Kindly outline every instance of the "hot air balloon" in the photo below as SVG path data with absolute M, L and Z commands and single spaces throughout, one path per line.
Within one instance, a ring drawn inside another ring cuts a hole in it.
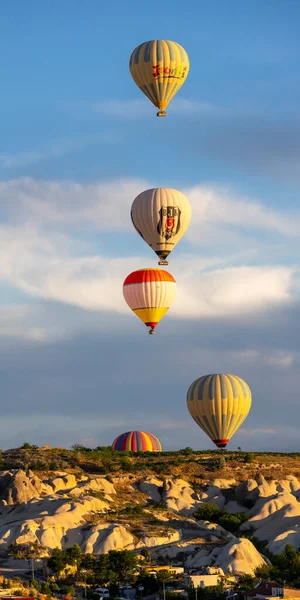
M 250 411 L 252 398 L 250 389 L 247 383 L 238 376 L 230 374 L 212 374 L 201 377 L 193 382 L 190 387 L 187 394 L 187 407 L 192 417 L 200 427 L 219 448 L 225 448 L 231 438 L 238 429 L 245 419 Z
M 128 275 L 123 284 L 123 294 L 126 302 L 133 311 L 150 329 L 149 333 L 153 334 L 156 326 L 161 319 L 166 313 L 172 304 L 176 294 L 176 282 L 172 275 L 166 271 L 159 269 L 152 269 L 148 268 L 135 271 Z
M 113 441 L 112 446 L 113 450 L 118 451 L 134 451 L 132 452 L 145 451 L 158 452 L 162 451 L 162 447 L 160 442 L 156 436 L 150 433 L 141 431 L 133 431 L 131 432 L 127 432 L 120 435 Z
M 129 68 L 133 79 L 140 89 L 159 110 L 156 116 L 166 116 L 166 107 L 185 81 L 189 71 L 189 59 L 187 54 L 183 47 L 175 42 L 167 40 L 152 40 L 141 44 L 131 53 Z
M 183 193 L 171 188 L 156 188 L 146 190 L 138 195 L 133 202 L 131 209 L 131 217 L 133 225 L 138 233 L 160 258 L 159 265 L 168 265 L 167 257 L 184 234 L 190 222 L 191 216 L 191 206 L 189 201 Z

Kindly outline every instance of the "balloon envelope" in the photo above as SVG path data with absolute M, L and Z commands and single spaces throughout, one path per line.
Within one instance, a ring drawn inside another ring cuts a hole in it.
M 131 209 L 131 219 L 136 230 L 144 240 L 154 251 L 160 259 L 159 264 L 168 264 L 165 260 L 175 246 L 183 236 L 189 225 L 191 218 L 191 206 L 189 201 L 184 194 L 175 189 L 169 188 L 155 188 L 146 190 L 137 196 L 133 202 Z
M 176 282 L 173 276 L 166 271 L 159 269 L 148 269 L 135 271 L 128 275 L 123 284 L 123 292 L 124 298 L 128 305 L 150 330 L 149 333 L 154 333 L 155 327 L 171 306 L 176 296 Z
M 184 48 L 178 43 L 168 40 L 153 40 L 142 43 L 131 53 L 129 68 L 133 79 L 140 89 L 159 110 L 156 116 L 166 116 L 165 109 L 171 100 L 186 80 L 189 70 L 189 58 Z
M 118 451 L 131 451 L 135 452 L 142 451 L 151 451 L 158 452 L 162 451 L 162 447 L 160 442 L 156 436 L 148 432 L 136 431 L 131 432 L 127 432 L 120 435 L 116 438 L 112 444 L 113 450 Z
M 252 400 L 251 391 L 247 383 L 238 376 L 230 374 L 212 374 L 201 377 L 193 382 L 188 391 L 187 396 L 187 407 L 192 417 L 200 427 L 218 447 L 225 448 L 230 439 L 240 426 L 247 416 L 250 410 Z

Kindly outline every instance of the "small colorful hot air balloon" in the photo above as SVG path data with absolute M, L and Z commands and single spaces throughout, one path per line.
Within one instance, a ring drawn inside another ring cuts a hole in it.
M 141 451 L 160 452 L 162 451 L 162 447 L 160 442 L 156 436 L 150 433 L 141 431 L 133 431 L 131 432 L 127 432 L 120 435 L 113 441 L 112 446 L 113 450 L 118 451 L 129 451 L 136 452 Z
M 184 48 L 178 43 L 168 40 L 152 40 L 141 44 L 131 53 L 129 68 L 133 79 L 140 89 L 159 110 L 156 116 L 166 116 L 165 109 L 171 100 L 186 80 L 189 70 L 189 58 Z
M 123 295 L 128 305 L 150 330 L 149 333 L 153 334 L 156 326 L 169 309 L 175 299 L 176 293 L 176 282 L 173 276 L 164 270 L 147 268 L 135 271 L 128 275 L 123 284 Z
M 247 383 L 238 376 L 230 374 L 213 374 L 201 377 L 193 382 L 190 387 L 187 394 L 187 407 L 192 417 L 200 427 L 219 448 L 225 448 L 231 438 L 246 418 L 250 410 L 252 400 L 251 391 Z
M 138 195 L 133 202 L 131 209 L 131 219 L 136 230 L 148 245 L 152 248 L 159 258 L 158 265 L 168 265 L 167 257 L 184 234 L 188 227 L 191 219 L 191 206 L 189 201 L 184 194 L 175 189 L 169 188 L 156 188 L 146 190 Z

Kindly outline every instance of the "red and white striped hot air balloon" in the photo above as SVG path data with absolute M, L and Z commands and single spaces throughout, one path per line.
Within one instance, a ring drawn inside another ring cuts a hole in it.
M 123 295 L 128 305 L 150 330 L 149 333 L 153 334 L 156 326 L 169 309 L 175 299 L 176 293 L 176 282 L 173 276 L 165 270 L 150 268 L 135 271 L 128 275 L 123 284 Z

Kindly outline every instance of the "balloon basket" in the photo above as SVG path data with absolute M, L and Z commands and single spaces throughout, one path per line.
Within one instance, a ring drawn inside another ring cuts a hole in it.
M 167 115 L 166 111 L 160 111 L 157 113 L 157 117 L 163 117 L 167 116 Z
M 168 261 L 164 260 L 162 260 L 158 262 L 158 265 L 162 266 L 166 266 L 168 265 Z
M 153 335 L 155 332 L 154 328 L 152 331 L 152 328 L 149 332 L 149 335 Z

